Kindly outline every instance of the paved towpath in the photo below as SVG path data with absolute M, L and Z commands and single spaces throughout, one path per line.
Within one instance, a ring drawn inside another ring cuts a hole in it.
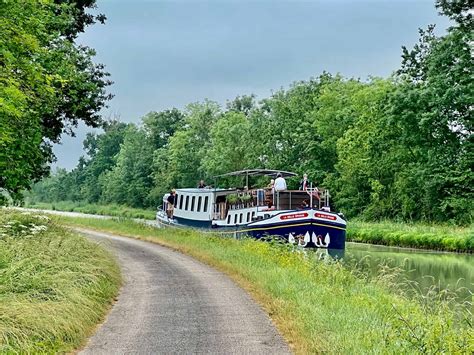
M 270 354 L 289 354 L 289 348 L 277 332 L 268 316 L 247 294 L 223 274 L 191 258 L 173 250 L 152 243 L 81 229 L 75 229 L 110 249 L 117 257 L 122 269 L 124 284 L 118 299 L 107 318 L 80 354 Z

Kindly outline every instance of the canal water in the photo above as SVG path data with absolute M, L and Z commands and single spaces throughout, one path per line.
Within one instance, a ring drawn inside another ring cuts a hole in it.
M 399 268 L 400 279 L 415 281 L 416 288 L 422 293 L 426 295 L 427 290 L 434 287 L 440 290 L 448 290 L 456 292 L 458 299 L 461 301 L 467 300 L 472 302 L 474 291 L 474 254 L 463 254 L 429 251 L 383 246 L 355 243 L 346 243 L 346 248 L 344 253 L 343 262 L 350 267 L 364 270 L 373 275 L 377 275 L 380 271 L 381 265 L 386 265 L 392 268 Z

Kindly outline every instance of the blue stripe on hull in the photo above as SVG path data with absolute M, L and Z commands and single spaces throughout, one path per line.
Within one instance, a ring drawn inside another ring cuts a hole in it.
M 209 229 L 211 228 L 211 221 L 201 221 L 183 218 L 181 217 L 175 217 L 177 216 L 174 217 L 178 224 L 185 226 L 188 226 L 196 228 L 200 228 Z

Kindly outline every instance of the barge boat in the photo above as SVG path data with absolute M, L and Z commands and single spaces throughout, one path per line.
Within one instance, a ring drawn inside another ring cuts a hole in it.
M 330 211 L 328 190 L 310 187 L 303 191 L 299 190 L 288 190 L 277 192 L 264 188 L 247 189 L 249 177 L 264 176 L 273 178 L 280 174 L 284 179 L 297 175 L 291 172 L 262 169 L 253 169 L 234 172 L 218 176 L 219 177 L 246 176 L 247 185 L 244 189 L 232 188 L 180 188 L 176 189 L 173 219 L 167 218 L 167 199 L 163 197 L 163 205 L 158 210 L 156 218 L 159 223 L 164 226 L 174 225 L 194 227 L 225 232 L 237 232 L 249 235 L 258 239 L 270 236 L 278 236 L 291 243 L 310 248 L 345 249 L 346 222 L 342 214 Z

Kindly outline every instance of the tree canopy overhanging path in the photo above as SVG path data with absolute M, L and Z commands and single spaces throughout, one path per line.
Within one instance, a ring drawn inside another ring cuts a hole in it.
M 183 254 L 156 244 L 83 229 L 75 230 L 102 244 L 117 256 L 124 278 L 124 285 L 118 298 L 104 324 L 100 326 L 95 335 L 91 338 L 80 354 L 167 353 L 213 353 L 217 354 L 232 353 L 256 353 L 289 354 L 290 350 L 265 313 L 248 295 L 223 274 Z

